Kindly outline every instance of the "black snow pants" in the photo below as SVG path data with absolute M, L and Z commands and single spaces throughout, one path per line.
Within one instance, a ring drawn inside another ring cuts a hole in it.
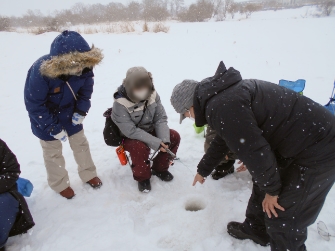
M 262 202 L 266 194 L 254 183 L 252 194 L 250 198 L 246 212 L 246 219 L 243 224 L 243 228 L 250 231 L 254 234 L 258 233 L 261 235 L 265 230 L 270 237 L 271 251 L 306 251 L 305 242 L 307 238 L 307 227 L 314 223 L 318 216 L 322 208 L 327 195 L 334 183 L 335 179 L 335 160 L 321 167 L 304 167 L 294 164 L 280 171 L 282 183 L 282 190 L 279 196 L 278 202 L 285 210 L 284 212 L 276 209 L 279 218 L 274 217 L 270 218 L 262 211 Z

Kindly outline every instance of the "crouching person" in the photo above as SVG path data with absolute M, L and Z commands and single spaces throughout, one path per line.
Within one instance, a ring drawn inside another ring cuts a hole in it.
M 191 107 L 193 103 L 193 96 L 189 94 L 191 90 L 191 93 L 198 83 L 193 80 L 184 80 L 182 85 L 178 85 L 177 90 L 178 88 L 178 95 L 174 95 L 171 101 L 175 109 L 179 111 L 185 111 L 186 107 Z M 215 171 L 211 175 L 214 180 L 218 180 L 223 178 L 230 174 L 234 173 L 235 169 L 234 168 L 234 164 L 237 157 L 233 152 L 229 151 L 221 161 L 215 168 Z M 209 125 L 207 127 L 205 136 L 204 149 L 205 153 L 207 152 L 211 145 L 217 135 L 216 131 Z M 240 160 L 239 162 L 240 166 L 237 168 L 237 172 L 241 172 L 246 170 L 245 166 Z M 180 118 L 180 125 L 185 118 L 186 117 L 182 114 Z M 188 116 L 189 119 L 193 120 L 193 117 Z
M 48 183 L 51 188 L 65 198 L 71 199 L 75 194 L 70 185 L 68 174 L 65 168 L 65 162 L 62 152 L 62 143 L 68 139 L 78 166 L 78 173 L 83 182 L 88 184 L 94 188 L 98 188 L 103 184 L 97 176 L 96 168 L 93 162 L 90 152 L 89 144 L 85 136 L 82 123 L 91 105 L 90 101 L 93 90 L 94 79 L 93 67 L 101 62 L 103 56 L 100 49 L 92 47 L 92 49 L 81 35 L 72 31 L 65 31 L 56 37 L 51 46 L 50 54 L 44 56 L 38 59 L 31 67 L 28 72 L 25 86 L 24 95 L 26 108 L 29 114 L 33 134 L 39 138 L 43 151 L 44 160 L 48 178 Z
M 307 238 L 307 227 L 314 223 L 320 212 L 327 196 L 335 181 L 335 117 L 323 107 L 312 100 L 286 88 L 262 80 L 243 79 L 238 71 L 233 68 L 226 69 L 225 65 L 221 62 L 214 76 L 191 84 L 184 81 L 175 87 L 171 99 L 171 103 L 182 118 L 191 117 L 195 119 L 196 126 L 200 127 L 208 123 L 217 133 L 208 150 L 199 163 L 193 186 L 198 182 L 202 184 L 229 151 L 236 153 L 238 157 L 248 168 L 253 179 L 253 190 L 246 211 L 246 219 L 242 222 L 230 222 L 227 227 L 228 233 L 238 239 L 250 239 L 259 244 L 265 246 L 270 243 L 272 251 L 306 251 L 305 242 Z M 186 93 L 193 102 L 180 106 L 179 100 L 181 93 Z
M 112 111 L 112 119 L 119 129 L 121 133 L 125 138 L 123 144 L 126 151 L 130 153 L 132 164 L 133 177 L 138 183 L 139 192 L 149 192 L 151 189 L 150 179 L 152 174 L 155 175 L 163 181 L 171 181 L 174 177 L 168 170 L 170 165 L 173 163 L 173 158 L 165 151 L 168 149 L 176 154 L 180 141 L 180 137 L 178 132 L 169 129 L 167 122 L 167 116 L 158 94 L 154 88 L 151 75 L 144 67 L 135 67 L 129 69 L 122 84 L 114 95 L 115 100 Z M 150 148 L 159 153 L 152 161 L 152 166 L 149 160 Z
M 215 167 L 215 170 L 211 175 L 214 180 L 218 180 L 230 174 L 234 173 L 234 164 L 237 157 L 234 153 L 231 152 L 230 151 L 220 163 L 219 165 Z M 208 125 L 207 127 L 204 146 L 205 152 L 206 153 L 207 152 L 210 146 L 212 141 L 215 139 L 216 135 L 216 131 L 213 129 Z
M 29 210 L 26 202 L 24 198 L 18 191 L 17 187 L 16 182 L 19 177 L 20 173 L 20 166 L 15 156 L 8 147 L 5 142 L 0 139 L 0 251 L 4 251 L 6 242 L 9 237 L 25 233 L 31 228 L 35 225 L 32 217 Z

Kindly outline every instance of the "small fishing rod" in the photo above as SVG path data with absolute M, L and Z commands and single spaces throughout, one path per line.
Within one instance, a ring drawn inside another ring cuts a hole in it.
M 163 147 L 170 156 L 173 157 L 174 160 L 177 160 L 189 170 L 193 177 L 193 175 L 194 175 L 190 168 L 180 160 L 181 159 L 177 157 L 176 154 L 173 153 L 170 149 Z

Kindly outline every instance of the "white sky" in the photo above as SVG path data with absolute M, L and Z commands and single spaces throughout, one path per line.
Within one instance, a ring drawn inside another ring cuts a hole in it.
M 11 15 L 18 16 L 22 15 L 29 9 L 35 10 L 37 9 L 41 10 L 43 14 L 47 14 L 51 13 L 56 10 L 68 9 L 76 3 L 81 2 L 85 4 L 92 4 L 96 3 L 107 4 L 111 2 L 120 2 L 124 4 L 131 2 L 131 0 L 0 0 L 0 15 L 11 16 Z M 196 2 L 196 0 L 185 0 L 185 5 L 188 5 L 193 2 Z M 140 2 L 142 0 L 136 0 Z M 244 1 L 240 0 L 238 1 Z

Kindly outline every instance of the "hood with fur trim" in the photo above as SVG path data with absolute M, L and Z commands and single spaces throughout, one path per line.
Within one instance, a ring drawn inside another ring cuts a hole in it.
M 40 73 L 44 76 L 51 78 L 56 78 L 62 75 L 70 75 L 71 70 L 76 67 L 87 68 L 92 68 L 97 65 L 102 61 L 103 57 L 102 50 L 94 47 L 94 45 L 90 48 L 86 41 L 81 35 L 76 32 L 70 31 L 63 31 L 60 35 L 56 37 L 51 46 L 50 54 L 50 59 L 43 61 L 40 68 Z

